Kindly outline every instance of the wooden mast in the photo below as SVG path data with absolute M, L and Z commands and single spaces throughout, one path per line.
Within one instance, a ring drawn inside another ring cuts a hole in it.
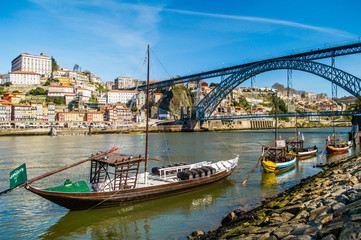
M 147 177 L 146 175 L 147 171 L 148 157 L 148 137 L 149 119 L 149 115 L 150 111 L 149 106 L 149 70 L 150 65 L 149 52 L 150 48 L 148 44 L 147 53 L 147 63 L 148 61 L 147 68 L 147 103 L 146 120 L 146 139 L 145 156 L 145 181 Z

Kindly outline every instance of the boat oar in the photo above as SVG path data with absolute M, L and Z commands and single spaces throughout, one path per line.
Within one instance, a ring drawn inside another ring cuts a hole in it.
M 334 136 L 334 134 L 332 134 L 331 138 L 330 138 L 325 147 L 323 151 L 320 156 L 321 159 L 322 157 L 322 156 L 329 144 Z
M 81 164 L 94 159 L 101 157 L 117 150 L 119 148 L 112 148 L 111 150 L 94 155 L 93 155 L 89 158 L 80 161 L 76 163 L 72 164 L 66 166 L 47 173 L 37 177 L 27 180 L 25 164 L 22 165 L 10 173 L 10 182 L 12 178 L 14 178 L 15 186 L 12 186 L 8 189 L 4 191 L 0 192 L 0 196 L 1 195 L 5 194 L 15 189 L 27 186 L 27 185 L 44 178 L 54 174 L 65 170 L 70 168 Z M 24 179 L 20 184 L 18 179 L 22 179 L 20 178 Z
M 275 143 L 278 140 L 274 140 L 273 142 L 262 155 L 259 159 L 255 166 L 254 167 L 251 172 L 242 184 L 243 185 L 245 185 L 247 181 L 250 177 L 258 165 L 264 157 L 265 155 Z

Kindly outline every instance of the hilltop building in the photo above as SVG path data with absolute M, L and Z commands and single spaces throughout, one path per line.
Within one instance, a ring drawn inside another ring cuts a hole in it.
M 40 74 L 42 76 L 47 77 L 51 77 L 52 65 L 51 57 L 47 56 L 46 56 L 43 51 L 40 55 L 40 56 L 27 53 L 23 53 L 21 54 L 12 61 L 12 72 L 16 71 L 33 72 Z

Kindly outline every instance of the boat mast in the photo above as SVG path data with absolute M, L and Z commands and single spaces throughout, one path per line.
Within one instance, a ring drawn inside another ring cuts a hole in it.
M 147 103 L 146 120 L 146 139 L 145 156 L 145 179 L 146 177 L 147 170 L 148 156 L 148 135 L 149 117 L 149 111 L 150 113 L 149 107 L 150 103 L 149 105 L 149 68 L 150 64 L 149 53 L 150 48 L 148 44 L 147 53 L 147 60 L 148 64 L 147 65 Z

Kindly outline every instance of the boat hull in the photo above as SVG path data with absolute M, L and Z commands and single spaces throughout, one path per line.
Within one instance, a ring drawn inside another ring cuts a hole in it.
M 318 149 L 315 149 L 310 151 L 298 152 L 296 155 L 296 156 L 298 159 L 310 157 L 316 155 L 318 151 Z
M 272 161 L 267 161 L 263 160 L 261 163 L 262 166 L 265 172 L 271 173 L 274 172 L 283 172 L 288 170 L 294 167 L 296 162 L 296 158 L 291 159 L 293 160 L 287 162 L 281 163 L 276 163 Z
M 340 153 L 348 151 L 348 148 L 349 150 L 350 146 L 341 147 L 327 146 L 327 152 L 332 153 Z
M 26 189 L 48 200 L 66 208 L 73 210 L 83 210 L 95 208 L 99 208 L 119 206 L 127 205 L 148 200 L 170 196 L 195 190 L 221 180 L 225 178 L 231 174 L 237 166 L 238 162 L 231 169 L 218 172 L 212 175 L 193 179 L 168 183 L 161 185 L 129 189 L 125 189 L 117 191 L 103 192 L 76 193 L 58 192 L 48 191 L 36 188 L 29 185 Z

